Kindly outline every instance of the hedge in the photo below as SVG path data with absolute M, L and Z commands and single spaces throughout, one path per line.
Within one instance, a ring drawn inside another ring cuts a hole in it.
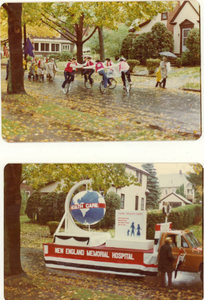
M 158 67 L 159 67 L 161 60 L 159 59 L 147 59 L 146 62 L 146 66 L 149 72 L 149 74 L 153 74 Z
M 194 205 L 188 205 L 181 207 L 176 208 L 172 210 L 168 217 L 168 222 L 172 222 L 172 229 L 175 230 L 179 230 L 186 229 L 187 227 L 196 223 L 197 219 L 202 217 L 202 205 L 198 204 Z M 155 210 L 153 211 L 148 211 L 147 214 L 147 231 L 146 233 L 147 239 L 154 239 L 155 227 L 156 224 L 165 222 L 165 217 L 162 211 L 160 210 Z
M 134 72 L 133 71 L 135 67 L 136 66 L 140 64 L 141 63 L 137 60 L 133 59 L 128 59 L 127 62 L 129 64 L 130 68 L 130 72 Z

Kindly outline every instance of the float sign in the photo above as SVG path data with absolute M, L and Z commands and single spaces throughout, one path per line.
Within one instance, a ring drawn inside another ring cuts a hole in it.
M 146 211 L 130 211 L 116 210 L 115 234 L 115 239 L 127 239 L 140 241 L 142 240 L 146 240 L 146 222 L 147 216 Z

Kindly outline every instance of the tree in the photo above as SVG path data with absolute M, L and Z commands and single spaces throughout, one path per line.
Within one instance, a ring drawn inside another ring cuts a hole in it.
M 106 208 L 106 213 L 103 219 L 99 222 L 97 227 L 111 229 L 109 228 L 114 228 L 115 222 L 115 211 L 121 208 L 121 200 L 120 196 L 117 193 L 111 192 L 105 196 Z
M 103 31 L 103 36 L 105 48 L 105 56 L 108 57 L 118 59 L 121 53 L 121 49 L 123 40 L 127 34 L 128 32 L 128 27 L 124 24 L 118 24 L 118 29 L 114 30 L 105 28 Z M 91 38 L 90 40 L 86 42 L 86 46 L 91 48 L 91 51 L 100 54 L 100 49 L 98 35 L 95 33 Z
M 121 23 L 127 21 L 131 22 L 136 19 L 144 19 L 146 20 L 155 16 L 159 13 L 173 9 L 173 3 L 165 3 L 161 1 L 153 2 L 109 2 L 105 1 L 103 2 L 77 2 L 55 3 L 51 3 L 50 7 L 46 6 L 46 11 L 44 9 L 42 21 L 65 37 L 70 41 L 76 44 L 77 48 L 77 58 L 80 63 L 82 61 L 83 45 L 86 41 L 90 39 L 97 29 L 103 27 L 117 29 L 117 23 L 119 19 Z
M 131 184 L 137 184 L 135 176 L 125 173 L 125 164 L 24 164 L 23 167 L 23 180 L 34 189 L 37 189 L 41 187 L 50 182 L 59 182 L 58 186 L 57 191 L 68 192 L 75 182 L 86 179 L 93 178 L 92 188 L 97 191 L 102 191 L 106 194 L 112 183 L 116 188 L 124 186 L 128 186 Z M 63 180 L 63 184 L 59 183 Z
M 178 188 L 176 189 L 176 193 L 184 197 L 185 199 L 186 197 L 186 196 L 184 192 L 184 184 L 183 184 Z
M 201 165 L 199 164 L 190 164 L 193 168 L 194 172 L 188 172 L 188 175 L 186 177 L 189 182 L 191 182 L 195 191 L 195 198 L 197 202 L 203 201 L 203 169 Z
M 4 173 L 4 269 L 5 275 L 14 275 L 19 274 L 23 271 L 21 267 L 20 256 L 20 216 L 21 196 L 20 189 L 22 168 L 22 164 L 9 164 L 5 166 Z
M 148 189 L 150 193 L 147 196 L 147 206 L 148 208 L 152 208 L 154 209 L 158 207 L 159 194 L 159 184 L 156 171 L 154 167 L 154 164 L 150 163 L 146 163 L 148 164 L 143 164 L 142 166 L 150 175 L 147 179 L 147 189 Z
M 10 94 L 21 93 L 25 93 L 24 86 L 24 81 L 23 77 L 24 75 L 22 57 L 23 57 L 22 46 L 22 30 L 21 23 L 22 7 L 22 3 L 5 3 L 1 6 L 6 10 L 8 17 L 8 28 L 9 50 L 10 54 L 9 59 L 9 75 L 8 79 L 7 92 Z

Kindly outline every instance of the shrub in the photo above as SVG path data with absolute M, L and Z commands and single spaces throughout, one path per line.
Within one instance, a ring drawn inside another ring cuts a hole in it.
M 64 51 L 60 53 L 59 58 L 60 61 L 69 61 L 73 56 L 71 52 L 69 51 Z
M 194 224 L 194 220 L 199 218 L 197 217 L 202 217 L 202 205 L 196 205 L 198 204 L 194 205 L 188 205 L 181 207 L 176 208 L 172 210 L 168 217 L 168 222 L 172 222 L 172 229 L 176 230 L 176 229 L 180 230 L 185 229 L 189 226 Z M 160 211 L 156 210 L 158 211 L 151 211 L 147 212 L 147 239 L 154 239 L 155 225 L 159 223 L 164 223 L 165 221 L 165 217 L 161 210 Z
M 45 224 L 49 221 L 60 221 L 64 213 L 64 206 L 66 195 L 65 193 L 56 193 L 54 192 L 43 195 L 40 193 L 36 192 L 32 194 L 32 195 L 28 200 L 26 209 L 26 213 L 30 219 L 34 220 L 38 220 L 36 221 L 41 224 Z
M 49 226 L 50 234 L 51 235 L 53 235 L 55 232 L 59 224 L 59 222 L 55 221 L 49 221 L 48 223 L 47 221 L 48 228 Z
M 56 60 L 58 60 L 60 56 L 60 52 L 59 54 L 54 53 L 56 54 L 50 54 L 49 57 L 50 59 L 53 58 Z
M 29 198 L 28 197 L 27 204 L 25 212 L 27 214 L 28 218 L 32 220 L 33 221 L 38 220 L 38 208 L 40 205 L 41 198 L 41 194 L 39 192 L 34 192 Z
M 125 38 L 122 43 L 121 50 L 120 54 L 126 58 L 129 59 L 129 58 L 133 58 L 132 56 L 133 42 L 134 44 L 135 34 L 133 33 L 129 33 L 131 34 L 128 34 Z
M 186 40 L 186 44 L 187 50 L 183 53 L 182 54 L 182 65 L 187 66 L 191 66 L 200 65 L 200 33 L 198 28 L 195 28 L 191 29 L 187 36 Z
M 22 190 L 21 193 L 21 204 L 20 215 L 24 215 L 25 213 L 26 208 L 28 199 L 28 195 L 26 194 L 24 190 Z
M 149 72 L 149 74 L 153 74 L 158 67 L 159 67 L 161 60 L 159 59 L 147 59 L 146 62 L 146 66 Z
M 182 59 L 181 58 L 177 58 L 176 61 L 176 66 L 177 68 L 181 68 L 182 64 Z
M 136 66 L 140 64 L 140 62 L 138 60 L 130 59 L 128 60 L 127 61 L 128 65 L 129 63 L 130 68 L 130 72 L 134 72 L 133 71 L 135 67 Z
M 158 22 L 152 26 L 151 31 L 144 33 L 140 34 L 135 40 L 133 44 L 132 58 L 141 60 L 140 61 L 140 63 L 144 63 L 147 59 L 153 58 L 157 58 L 159 56 L 159 52 L 166 51 L 173 51 L 174 46 L 174 42 L 172 32 L 168 31 L 166 27 L 163 23 Z

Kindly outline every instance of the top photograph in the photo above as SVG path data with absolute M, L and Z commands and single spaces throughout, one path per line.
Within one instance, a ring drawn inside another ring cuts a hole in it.
M 67 2 L 5 3 L 0 6 L 1 44 L 1 138 L 8 143 L 54 142 L 139 141 L 196 141 L 202 136 L 201 109 L 201 48 L 200 25 L 200 7 L 198 1 L 125 1 L 107 2 L 69 1 Z

